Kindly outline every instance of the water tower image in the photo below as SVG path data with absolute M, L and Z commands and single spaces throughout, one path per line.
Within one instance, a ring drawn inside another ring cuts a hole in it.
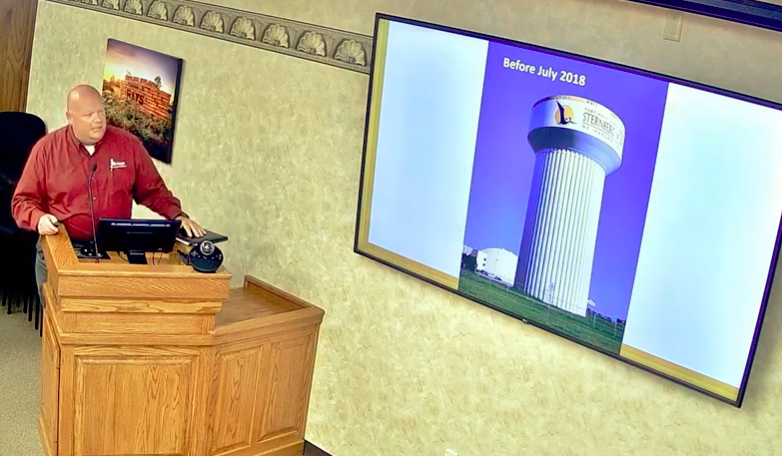
M 529 200 L 514 286 L 522 291 L 547 303 L 585 317 L 589 300 L 589 292 L 605 178 L 621 166 L 626 127 L 618 116 L 606 107 L 587 99 L 571 96 L 553 96 L 538 101 L 532 109 L 528 140 L 536 156 Z

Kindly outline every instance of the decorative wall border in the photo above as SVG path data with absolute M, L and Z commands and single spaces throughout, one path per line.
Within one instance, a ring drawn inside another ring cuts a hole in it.
M 235 9 L 188 0 L 47 0 L 51 2 L 83 8 L 125 18 L 167 27 L 305 59 L 366 74 L 370 72 L 373 41 L 372 37 Z

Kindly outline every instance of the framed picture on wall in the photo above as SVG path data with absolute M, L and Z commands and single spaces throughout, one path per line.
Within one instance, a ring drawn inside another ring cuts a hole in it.
M 167 164 L 172 163 L 172 151 L 175 128 L 179 86 L 183 60 L 178 58 L 113 39 L 108 39 L 103 77 L 102 92 L 108 124 L 121 128 L 137 136 L 143 143 L 151 157 Z

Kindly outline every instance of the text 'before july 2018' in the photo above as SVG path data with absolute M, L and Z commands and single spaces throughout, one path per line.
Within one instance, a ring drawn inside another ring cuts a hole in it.
M 547 67 L 527 64 L 519 60 L 512 60 L 507 57 L 503 59 L 503 67 L 512 70 L 549 79 L 554 82 L 558 81 L 581 86 L 585 86 L 587 81 L 587 76 L 567 71 L 558 71 L 551 67 Z

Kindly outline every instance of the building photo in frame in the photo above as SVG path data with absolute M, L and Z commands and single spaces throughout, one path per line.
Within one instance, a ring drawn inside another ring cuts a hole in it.
M 140 139 L 152 158 L 167 164 L 171 164 L 179 84 L 183 60 L 178 58 L 113 39 L 108 39 L 103 77 L 102 92 L 108 124 L 126 130 Z

